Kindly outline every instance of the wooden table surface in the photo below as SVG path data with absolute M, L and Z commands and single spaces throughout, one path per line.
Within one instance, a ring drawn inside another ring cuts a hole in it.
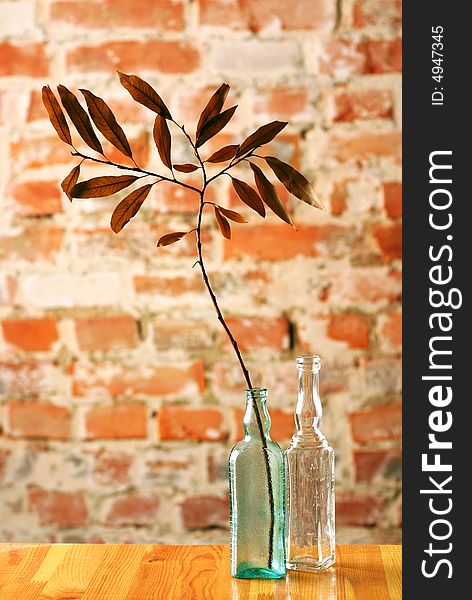
M 229 547 L 213 545 L 188 546 L 70 544 L 0 544 L 0 600 L 238 600 L 401 600 L 401 546 L 337 546 L 337 561 L 334 567 L 319 574 L 292 572 L 283 580 L 235 580 L 229 575 Z

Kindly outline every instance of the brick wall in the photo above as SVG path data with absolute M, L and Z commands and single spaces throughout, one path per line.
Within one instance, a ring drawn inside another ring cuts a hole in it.
M 220 140 L 231 143 L 272 118 L 291 121 L 271 150 L 312 177 L 328 209 L 325 214 L 287 198 L 298 233 L 271 216 L 264 221 L 251 214 L 249 225 L 234 225 L 234 240 L 224 242 L 209 217 L 205 248 L 209 270 L 222 305 L 246 355 L 256 383 L 269 387 L 273 437 L 286 446 L 293 429 L 292 414 L 296 391 L 295 355 L 313 351 L 323 356 L 322 394 L 325 411 L 324 429 L 337 454 L 338 540 L 343 541 L 398 541 L 400 520 L 401 340 L 400 1 L 394 0 L 249 0 L 243 3 L 235 0 L 21 0 L 0 2 L 0 262 L 0 496 L 0 538 L 6 540 L 194 542 L 227 540 L 228 510 L 226 463 L 228 452 L 241 430 L 243 380 L 193 265 L 194 248 L 185 242 L 157 251 L 154 242 L 160 233 L 193 223 L 197 197 L 161 183 L 140 215 L 117 236 L 108 229 L 112 200 L 79 200 L 71 205 L 58 186 L 73 164 L 64 145 L 57 140 L 39 100 L 42 84 L 87 87 L 108 100 L 131 140 L 138 163 L 158 165 L 150 134 L 153 115 L 133 103 L 114 75 L 115 68 L 141 75 L 155 86 L 178 118 L 192 125 L 214 87 L 227 80 L 241 109 Z M 221 203 L 243 210 L 224 180 L 213 192 Z M 176 159 L 188 159 L 184 145 L 176 144 Z

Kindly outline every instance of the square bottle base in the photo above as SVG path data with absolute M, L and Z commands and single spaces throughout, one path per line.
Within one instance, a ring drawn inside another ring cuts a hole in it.
M 314 559 L 307 557 L 294 558 L 293 560 L 286 563 L 287 570 L 305 571 L 312 572 L 319 572 L 329 568 L 335 563 L 335 556 L 333 555 L 320 562 Z
M 264 568 L 255 568 L 248 565 L 240 564 L 238 567 L 236 572 L 233 576 L 240 579 L 278 579 L 282 578 L 286 576 L 285 569 L 283 572 L 272 569 Z

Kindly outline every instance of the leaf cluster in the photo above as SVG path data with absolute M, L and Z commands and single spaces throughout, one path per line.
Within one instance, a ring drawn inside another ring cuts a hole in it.
M 43 86 L 42 98 L 51 122 L 60 140 L 71 147 L 73 155 L 82 159 L 63 180 L 62 188 L 69 199 L 108 197 L 147 177 L 152 180 L 136 188 L 117 204 L 111 216 L 111 229 L 117 233 L 137 214 L 154 185 L 162 181 L 168 181 L 199 192 L 201 198 L 197 229 L 201 227 L 201 213 L 205 204 L 213 204 L 215 218 L 221 233 L 227 239 L 231 238 L 231 222 L 246 223 L 246 219 L 238 212 L 204 200 L 206 186 L 222 175 L 229 175 L 235 193 L 243 203 L 264 218 L 267 207 L 286 223 L 294 225 L 274 186 L 256 160 L 261 161 L 293 196 L 315 208 L 324 208 L 310 182 L 292 166 L 272 156 L 261 156 L 254 154 L 258 149 L 272 141 L 286 126 L 286 122 L 274 121 L 260 127 L 239 144 L 233 144 L 222 147 L 204 159 L 201 148 L 227 126 L 237 109 L 237 105 L 224 109 L 230 86 L 223 83 L 211 97 L 200 115 L 193 138 L 173 118 L 170 111 L 160 96 L 149 83 L 137 76 L 118 72 L 120 82 L 134 100 L 155 113 L 153 139 L 161 161 L 170 173 L 165 175 L 148 171 L 139 167 L 134 160 L 132 149 L 124 131 L 106 101 L 85 89 L 79 90 L 85 101 L 86 109 L 72 91 L 60 84 L 57 89 L 60 102 L 49 86 Z M 174 164 L 172 160 L 172 135 L 170 126 L 178 128 L 187 138 L 192 147 L 196 159 L 196 163 Z M 122 175 L 96 177 L 79 182 L 81 165 L 85 160 L 111 165 L 128 172 Z M 99 134 L 133 163 L 133 167 L 115 163 L 106 158 Z M 253 178 L 253 185 L 235 177 L 229 171 L 244 160 L 249 163 Z M 73 125 L 80 138 L 96 155 L 89 156 L 77 150 L 73 140 L 69 123 Z M 201 171 L 202 187 L 198 188 L 183 180 L 177 179 L 176 173 L 188 174 Z M 173 232 L 159 238 L 158 246 L 167 246 L 183 238 L 188 232 Z M 218 173 L 209 178 L 207 169 L 218 165 L 223 165 Z

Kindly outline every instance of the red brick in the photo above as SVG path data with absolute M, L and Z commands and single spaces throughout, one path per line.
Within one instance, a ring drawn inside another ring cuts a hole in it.
M 51 7 L 51 19 L 53 23 L 68 24 L 81 27 L 108 29 L 112 23 L 114 27 L 139 28 L 149 28 L 155 30 L 182 30 L 184 25 L 183 18 L 183 4 L 178 0 L 141 0 L 137 2 L 133 0 L 102 0 L 98 2 L 93 1 L 71 2 L 62 1 L 54 2 Z
M 12 161 L 16 170 L 31 168 L 41 168 L 47 165 L 62 164 L 71 165 L 73 164 L 69 146 L 59 140 L 56 135 L 51 135 L 47 137 L 26 139 L 28 138 L 21 138 L 17 141 L 11 142 L 11 155 Z
M 380 73 L 401 72 L 402 68 L 402 42 L 401 38 L 389 40 L 382 40 L 368 39 L 361 43 L 360 47 L 366 55 L 366 72 L 378 74 Z
M 341 491 L 336 493 L 336 525 L 366 526 L 373 526 L 377 524 L 380 518 L 382 509 L 386 501 L 383 497 L 365 493 L 360 493 L 345 491 Z
M 290 440 L 292 436 L 295 432 L 295 428 L 293 412 L 285 411 L 279 409 L 269 408 L 271 422 L 270 435 L 272 439 L 278 442 Z M 236 426 L 236 433 L 235 440 L 239 440 L 243 438 L 244 434 L 243 424 L 242 423 L 245 411 L 244 409 L 234 409 L 234 418 Z
M 159 499 L 155 496 L 151 496 L 147 497 L 139 495 L 135 492 L 130 492 L 115 499 L 105 519 L 105 525 L 110 526 L 148 526 L 156 521 L 159 504 Z
M 5 236 L 0 236 L 0 257 L 4 260 L 25 260 L 29 262 L 45 261 L 55 263 L 56 257 L 62 246 L 64 235 L 64 229 L 57 227 L 33 227 L 29 226 L 17 234 Z
M 335 122 L 346 121 L 363 120 L 383 118 L 392 118 L 393 114 L 393 100 L 391 92 L 389 90 L 374 88 L 369 88 L 365 89 L 344 89 L 336 92 L 334 99 L 335 110 L 334 119 Z
M 181 511 L 184 527 L 189 530 L 200 529 L 204 529 L 214 527 L 229 528 L 229 497 L 222 497 L 205 495 L 186 498 L 181 505 Z
M 402 343 L 402 314 L 397 312 L 392 312 L 387 315 L 385 320 L 384 320 L 380 329 L 380 337 L 386 341 L 391 348 L 401 349 Z
M 99 406 L 90 410 L 86 416 L 86 435 L 87 439 L 132 439 L 144 438 L 147 436 L 146 415 L 146 408 L 144 404 L 139 402 L 124 402 L 107 406 Z
M 398 182 L 388 182 L 383 185 L 384 197 L 384 207 L 387 214 L 390 218 L 396 218 L 402 216 L 402 184 Z
M 352 41 L 331 39 L 323 45 L 320 61 L 320 73 L 344 79 L 356 75 L 365 73 L 366 67 L 366 54 L 357 46 Z
M 53 345 L 58 339 L 57 323 L 55 317 L 43 317 L 45 318 L 27 319 L 3 320 L 2 325 L 3 335 L 6 342 L 21 350 L 28 351 L 44 351 L 51 350 Z
M 289 344 L 289 329 L 287 320 L 280 317 L 227 317 L 226 322 L 237 342 L 239 347 L 242 352 L 249 352 L 264 349 L 269 349 L 277 351 L 281 351 L 287 349 Z M 225 333 L 222 332 L 223 340 L 228 349 L 231 344 Z
M 103 485 L 108 486 L 121 485 L 129 482 L 130 476 L 130 469 L 132 465 L 133 457 L 129 454 L 124 452 L 101 450 L 97 453 L 94 466 L 93 475 L 94 480 Z
M 176 277 L 163 277 L 148 275 L 138 275 L 134 277 L 134 286 L 137 294 L 153 294 L 157 293 L 170 296 L 177 296 L 195 292 L 200 293 L 204 291 L 204 286 L 200 276 Z
M 81 73 L 100 72 L 109 73 L 116 69 L 127 72 L 140 72 L 153 70 L 165 73 L 190 73 L 198 67 L 200 59 L 198 51 L 190 42 L 179 41 L 151 40 L 147 41 L 131 41 L 109 42 L 96 46 L 80 46 L 69 52 L 67 58 L 67 69 Z
M 29 181 L 14 184 L 10 189 L 10 194 L 13 201 L 16 213 L 22 216 L 45 216 L 63 212 L 60 190 L 56 182 L 48 181 Z
M 402 259 L 402 227 L 401 223 L 385 224 L 378 223 L 373 226 L 373 235 L 382 253 L 383 258 L 385 262 L 396 259 Z
M 327 328 L 327 333 L 330 338 L 346 342 L 350 348 L 369 348 L 369 326 L 362 316 L 355 313 L 339 313 L 330 316 Z
M 221 26 L 233 29 L 249 29 L 254 32 L 272 24 L 275 21 L 280 23 L 282 29 L 291 30 L 298 30 L 309 29 L 325 31 L 330 29 L 334 26 L 336 17 L 334 4 L 326 0 L 300 0 L 296 3 L 288 3 L 281 0 L 248 0 L 244 2 L 221 0 L 200 0 L 200 19 L 202 24 L 206 25 Z
M 159 435 L 162 440 L 215 441 L 220 441 L 226 439 L 226 434 L 224 430 L 222 412 L 218 409 L 202 407 L 163 406 L 158 413 L 158 425 Z
M 101 377 L 97 372 L 96 365 L 92 371 L 85 372 L 82 376 L 76 374 L 73 383 L 73 395 L 78 396 L 84 396 L 98 392 L 100 396 L 107 395 L 114 397 L 126 395 L 153 396 L 184 394 L 195 388 L 200 393 L 204 391 L 205 383 L 203 365 L 201 361 L 196 361 L 187 367 L 160 366 L 149 371 L 145 370 L 141 372 L 137 369 L 125 369 L 107 378 Z
M 8 414 L 8 431 L 10 436 L 18 438 L 39 438 L 63 440 L 68 439 L 70 430 L 71 416 L 69 409 L 65 407 L 39 402 L 10 402 L 7 404 Z
M 353 452 L 355 471 L 355 478 L 356 482 L 365 482 L 370 483 L 375 479 L 379 477 L 389 480 L 398 480 L 401 476 L 401 450 L 379 449 L 358 449 Z
M 360 28 L 372 26 L 379 27 L 397 27 L 401 25 L 402 19 L 402 0 L 356 0 L 353 6 L 353 23 L 355 28 Z
M 91 351 L 98 350 L 102 351 L 105 350 L 135 347 L 138 343 L 136 322 L 133 317 L 126 315 L 119 315 L 115 316 L 107 316 L 76 318 L 75 321 L 76 332 L 79 346 L 81 350 Z
M 1 58 L 0 65 L 0 76 L 15 76 L 44 77 L 49 74 L 49 64 L 45 49 L 45 45 L 40 43 L 33 44 L 14 45 L 8 42 L 0 43 L 0 54 Z
M 208 327 L 206 323 L 198 322 L 184 321 L 176 319 L 170 320 L 159 320 L 154 322 L 153 327 L 153 332 L 154 346 L 159 350 L 168 350 L 177 348 L 181 348 L 189 350 L 197 350 L 213 346 L 213 340 Z
M 396 72 L 401 72 L 402 66 L 402 43 L 401 38 L 384 40 L 367 39 L 356 44 L 349 40 L 329 40 L 323 47 L 320 59 L 320 69 L 321 73 L 345 79 L 354 75 L 365 74 L 374 74 Z
M 42 489 L 30 489 L 28 492 L 28 500 L 29 510 L 35 513 L 39 516 L 40 524 L 44 526 L 54 525 L 62 528 L 75 527 L 84 527 L 87 522 L 87 507 L 84 492 L 75 492 L 71 493 L 58 491 L 49 491 Z
M 307 113 L 310 109 L 310 99 L 308 89 L 303 87 L 278 87 L 266 91 L 262 91 L 257 94 L 254 104 L 254 112 L 259 115 L 267 115 L 274 119 L 281 119 L 292 120 Z
M 360 133 L 361 132 L 341 137 L 337 135 L 333 136 L 330 147 L 330 151 L 334 158 L 342 162 L 357 161 L 361 161 L 375 157 L 389 157 L 399 164 L 401 158 L 402 142 L 402 136 L 400 132 Z
M 372 303 L 383 302 L 400 302 L 402 294 L 401 273 L 395 270 L 388 271 L 384 266 L 372 267 L 367 266 L 350 268 L 348 277 L 344 268 L 337 269 L 330 273 L 325 273 L 325 280 L 328 288 L 324 301 L 331 302 L 335 305 L 355 305 L 366 302 Z
M 309 256 L 316 256 L 330 250 L 334 246 L 336 246 L 340 238 L 345 238 L 345 229 L 331 225 L 319 226 L 299 225 L 296 230 L 285 224 L 265 224 L 256 226 L 247 225 L 237 228 L 233 228 L 231 240 L 225 241 L 224 250 L 225 259 L 240 258 L 247 256 L 270 261 L 288 260 L 298 255 Z M 319 249 L 322 244 L 323 252 Z
M 383 440 L 396 440 L 401 439 L 402 425 L 402 408 L 401 404 L 392 404 L 388 405 L 381 405 L 361 412 L 351 413 L 349 416 L 353 438 L 356 443 L 362 443 Z

